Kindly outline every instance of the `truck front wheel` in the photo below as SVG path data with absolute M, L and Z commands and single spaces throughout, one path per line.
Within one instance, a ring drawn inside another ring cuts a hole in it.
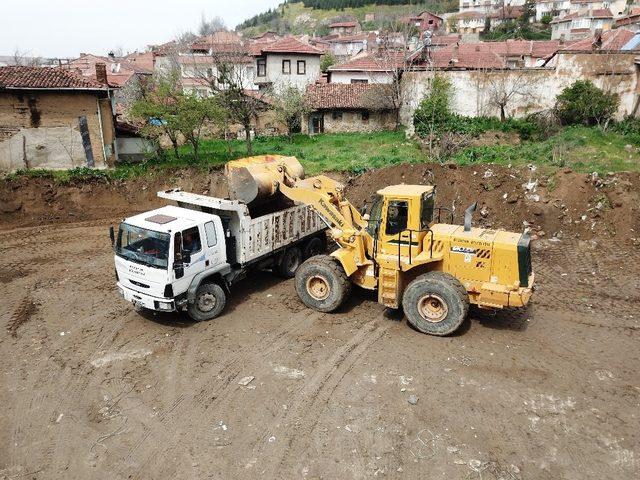
M 340 307 L 351 291 L 351 282 L 341 265 L 332 257 L 328 255 L 319 255 L 311 258 L 303 263 L 298 269 L 295 276 L 296 290 L 303 303 L 308 307 L 321 312 L 331 312 Z
M 200 321 L 207 321 L 216 318 L 222 311 L 226 304 L 226 294 L 222 287 L 215 283 L 206 283 L 200 285 L 196 291 L 194 302 L 189 304 L 187 310 L 189 315 L 193 320 Z
M 469 298 L 466 290 L 459 280 L 447 273 L 441 272 L 432 272 L 419 276 L 410 283 L 404 292 L 402 304 L 409 323 L 415 328 L 423 333 L 440 336 L 448 335 L 456 331 L 464 321 L 467 315 L 469 307 Z

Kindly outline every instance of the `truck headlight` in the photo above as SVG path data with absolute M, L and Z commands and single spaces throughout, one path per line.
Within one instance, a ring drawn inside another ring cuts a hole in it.
M 119 286 L 117 287 L 118 291 L 118 294 L 123 298 L 125 297 L 124 290 Z
M 172 311 L 173 309 L 173 302 L 156 302 L 157 308 L 158 310 L 165 311 Z

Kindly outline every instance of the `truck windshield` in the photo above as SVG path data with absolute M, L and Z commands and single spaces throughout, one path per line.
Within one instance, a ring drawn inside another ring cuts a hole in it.
M 170 237 L 169 233 L 162 233 L 122 223 L 119 229 L 116 245 L 116 254 L 131 261 L 156 268 L 167 268 Z

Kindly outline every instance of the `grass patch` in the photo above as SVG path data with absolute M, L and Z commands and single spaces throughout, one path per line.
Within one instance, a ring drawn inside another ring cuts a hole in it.
M 452 161 L 461 165 L 482 163 L 509 164 L 515 165 L 530 164 L 560 168 L 570 168 L 579 172 L 596 172 L 603 174 L 613 171 L 640 171 L 640 155 L 629 136 L 611 130 L 604 132 L 599 128 L 579 127 L 568 127 L 546 140 L 533 142 L 524 142 L 518 145 L 504 145 L 469 147 L 453 155 Z
M 579 172 L 640 171 L 640 129 L 634 123 L 615 126 L 604 132 L 598 128 L 582 127 L 568 127 L 543 141 L 524 140 L 518 145 L 489 145 L 463 148 L 447 160 L 462 165 L 494 163 L 500 165 L 522 165 L 531 164 L 547 167 L 551 175 L 556 169 L 569 167 Z M 254 155 L 275 154 L 296 156 L 302 163 L 308 176 L 329 171 L 361 173 L 367 170 L 408 163 L 422 163 L 430 161 L 416 141 L 406 139 L 403 131 L 389 132 L 328 134 L 314 136 L 296 135 L 291 139 L 284 137 L 259 137 L 254 142 Z M 178 171 L 189 168 L 206 172 L 220 168 L 228 161 L 246 156 L 246 146 L 243 141 L 235 140 L 229 142 L 214 139 L 202 141 L 200 160 L 195 162 L 190 147 L 184 146 L 179 149 L 180 157 L 176 158 L 172 151 L 167 151 L 163 159 L 150 159 L 141 163 L 119 165 L 115 168 L 106 170 L 79 168 L 68 170 L 20 170 L 5 176 L 9 180 L 21 177 L 47 178 L 59 184 L 81 183 L 95 181 L 109 182 L 144 176 L 168 176 Z M 494 121 L 481 119 L 476 121 L 461 121 L 457 128 L 463 132 L 485 131 Z M 505 122 L 499 130 L 506 131 L 527 131 L 527 122 Z

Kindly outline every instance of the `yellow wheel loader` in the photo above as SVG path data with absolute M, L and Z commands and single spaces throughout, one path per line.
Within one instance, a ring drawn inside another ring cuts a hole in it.
M 324 312 L 331 312 L 339 308 L 349 294 L 352 284 L 377 292 L 379 302 L 390 308 L 402 307 L 410 324 L 421 332 L 434 335 L 447 335 L 457 330 L 463 322 L 471 303 L 483 308 L 523 307 L 527 304 L 532 293 L 534 280 L 530 254 L 530 239 L 528 235 L 497 230 L 472 228 L 471 220 L 475 204 L 466 210 L 464 225 L 441 223 L 442 214 L 453 216 L 450 212 L 435 206 L 435 187 L 426 185 L 401 185 L 389 186 L 378 191 L 368 213 L 363 215 L 344 197 L 344 188 L 340 183 L 326 176 L 304 177 L 303 168 L 294 157 L 267 155 L 228 162 L 226 172 L 231 198 L 251 203 L 280 193 L 292 201 L 311 205 L 329 226 L 329 233 L 340 247 L 329 255 L 318 255 L 307 260 L 298 269 L 295 276 L 297 294 L 306 306 Z

